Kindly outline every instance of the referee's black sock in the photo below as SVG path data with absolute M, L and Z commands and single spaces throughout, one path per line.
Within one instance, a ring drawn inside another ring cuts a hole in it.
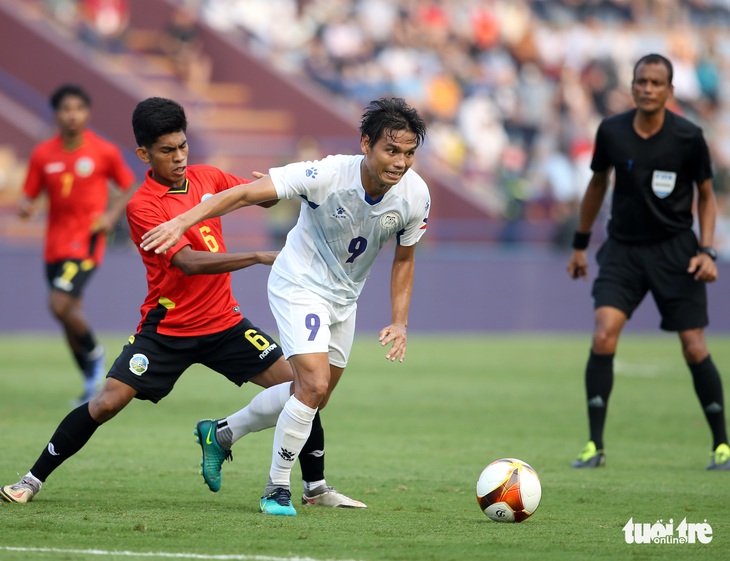
M 614 354 L 602 355 L 594 353 L 592 349 L 586 366 L 585 377 L 586 392 L 589 422 L 590 438 L 595 444 L 598 450 L 603 450 L 603 434 L 607 412 L 607 405 L 612 388 L 614 375 L 613 368 Z
M 299 458 L 303 481 L 308 482 L 313 482 L 320 481 L 325 479 L 324 472 L 324 433 L 320 417 L 320 413 L 318 410 L 313 419 L 311 433 L 300 453 Z
M 719 373 L 709 354 L 705 359 L 698 363 L 688 365 L 692 374 L 695 391 L 699 399 L 712 433 L 713 439 L 713 451 L 718 445 L 728 442 L 726 427 L 722 383 Z
M 87 402 L 72 411 L 62 420 L 48 444 L 30 471 L 37 479 L 44 482 L 50 474 L 66 460 L 80 450 L 88 441 L 96 430 L 100 426 L 90 415 Z

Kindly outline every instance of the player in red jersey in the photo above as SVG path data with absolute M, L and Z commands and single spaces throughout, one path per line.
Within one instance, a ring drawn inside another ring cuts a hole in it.
M 278 252 L 227 253 L 219 217 L 206 220 L 191 230 L 173 247 L 162 255 L 140 249 L 141 235 L 158 224 L 182 213 L 213 194 L 247 181 L 210 166 L 188 166 L 187 122 L 183 108 L 173 101 L 160 98 L 150 98 L 138 104 L 133 117 L 133 128 L 138 145 L 137 154 L 150 168 L 142 185 L 129 202 L 127 212 L 131 236 L 141 254 L 147 273 L 148 294 L 141 308 L 141 321 L 109 371 L 105 384 L 89 402 L 78 407 L 66 416 L 29 472 L 18 483 L 0 488 L 0 498 L 8 502 L 27 503 L 40 491 L 42 484 L 53 471 L 85 445 L 100 425 L 114 417 L 135 398 L 157 403 L 169 393 L 178 379 L 191 364 L 201 363 L 218 372 L 239 386 L 249 381 L 267 389 L 254 397 L 244 416 L 235 414 L 228 418 L 230 433 L 219 430 L 212 434 L 213 422 L 205 435 L 200 424 L 196 427 L 204 453 L 204 476 L 211 491 L 220 490 L 220 466 L 230 455 L 230 445 L 244 433 L 273 427 L 291 392 L 292 371 L 279 346 L 269 335 L 252 324 L 243 314 L 231 291 L 230 272 L 258 264 L 272 265 Z M 324 436 L 318 417 L 307 445 L 316 453 L 300 455 L 303 478 L 308 482 L 324 482 Z M 327 506 L 365 506 L 327 486 Z
M 82 293 L 88 281 L 103 259 L 106 235 L 114 229 L 133 191 L 134 176 L 117 147 L 87 129 L 90 115 L 90 98 L 86 91 L 75 85 L 65 85 L 58 88 L 49 98 L 60 133 L 36 146 L 32 153 L 19 207 L 19 215 L 23 220 L 32 217 L 36 210 L 36 202 L 41 193 L 46 193 L 49 203 L 44 258 L 50 291 L 49 306 L 53 315 L 63 327 L 68 344 L 85 380 L 81 403 L 89 401 L 105 372 L 104 349 L 97 341 L 83 310 Z M 114 183 L 120 192 L 109 204 L 109 180 Z

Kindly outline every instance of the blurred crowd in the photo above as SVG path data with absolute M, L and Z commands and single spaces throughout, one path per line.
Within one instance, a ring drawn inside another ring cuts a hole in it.
M 722 212 L 717 241 L 730 258 L 730 109 L 727 95 L 730 60 L 730 1 L 726 0 L 304 0 L 202 0 L 196 3 L 205 22 L 220 30 L 246 35 L 253 51 L 287 73 L 309 77 L 333 93 L 360 106 L 381 95 L 402 95 L 423 112 L 430 123 L 429 160 L 436 158 L 459 179 L 459 188 L 468 190 L 493 216 L 518 221 L 551 219 L 564 226 L 557 231 L 556 243 L 565 243 L 573 229 L 576 207 L 588 180 L 594 133 L 601 118 L 632 107 L 629 85 L 635 60 L 651 51 L 667 55 L 674 64 L 675 103 L 671 108 L 702 125 L 710 145 L 717 171 L 716 189 Z
M 175 4 L 183 10 L 171 18 L 166 49 L 173 58 L 181 43 L 195 44 L 195 18 L 221 31 L 235 34 L 248 43 L 249 51 L 285 73 L 313 80 L 359 111 L 369 100 L 386 95 L 402 96 L 421 111 L 429 121 L 428 159 L 456 188 L 470 192 L 475 202 L 492 216 L 519 224 L 548 220 L 557 224 L 555 243 L 567 245 L 574 229 L 577 206 L 589 179 L 594 134 L 600 119 L 631 108 L 630 81 L 635 60 L 654 51 L 668 56 L 674 64 L 675 100 L 671 108 L 701 125 L 709 142 L 716 170 L 716 191 L 721 212 L 717 228 L 718 247 L 730 260 L 730 107 L 727 100 L 730 52 L 730 0 L 180 0 Z M 112 51 L 122 45 L 129 8 L 128 0 L 43 0 L 59 19 L 67 18 L 84 42 Z M 183 80 L 186 61 L 181 58 Z
M 130 15 L 129 0 L 43 0 L 44 6 L 49 13 L 70 32 L 90 46 L 106 50 L 110 52 L 122 52 L 125 47 L 125 38 L 129 23 Z
M 43 0 L 42 4 L 45 11 L 69 33 L 91 48 L 113 53 L 123 53 L 129 48 L 130 0 Z M 155 35 L 154 44 L 143 45 L 145 50 L 156 52 L 168 56 L 172 71 L 191 88 L 203 86 L 209 82 L 212 69 L 212 62 L 205 52 L 198 31 L 198 10 L 200 2 L 181 2 L 172 7 L 169 20 L 159 34 Z

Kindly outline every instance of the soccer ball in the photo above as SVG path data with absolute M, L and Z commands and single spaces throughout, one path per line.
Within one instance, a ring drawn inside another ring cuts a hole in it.
M 511 458 L 504 458 L 495 461 L 486 466 L 479 476 L 476 486 L 476 499 L 482 511 L 492 520 L 502 522 L 522 522 L 532 515 L 536 510 L 540 502 L 542 492 L 539 477 L 532 467 L 519 459 Z

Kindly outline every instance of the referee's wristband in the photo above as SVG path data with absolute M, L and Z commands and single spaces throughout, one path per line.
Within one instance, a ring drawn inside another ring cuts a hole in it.
M 583 233 L 576 231 L 574 235 L 572 247 L 577 250 L 584 250 L 588 247 L 591 235 L 591 232 Z

